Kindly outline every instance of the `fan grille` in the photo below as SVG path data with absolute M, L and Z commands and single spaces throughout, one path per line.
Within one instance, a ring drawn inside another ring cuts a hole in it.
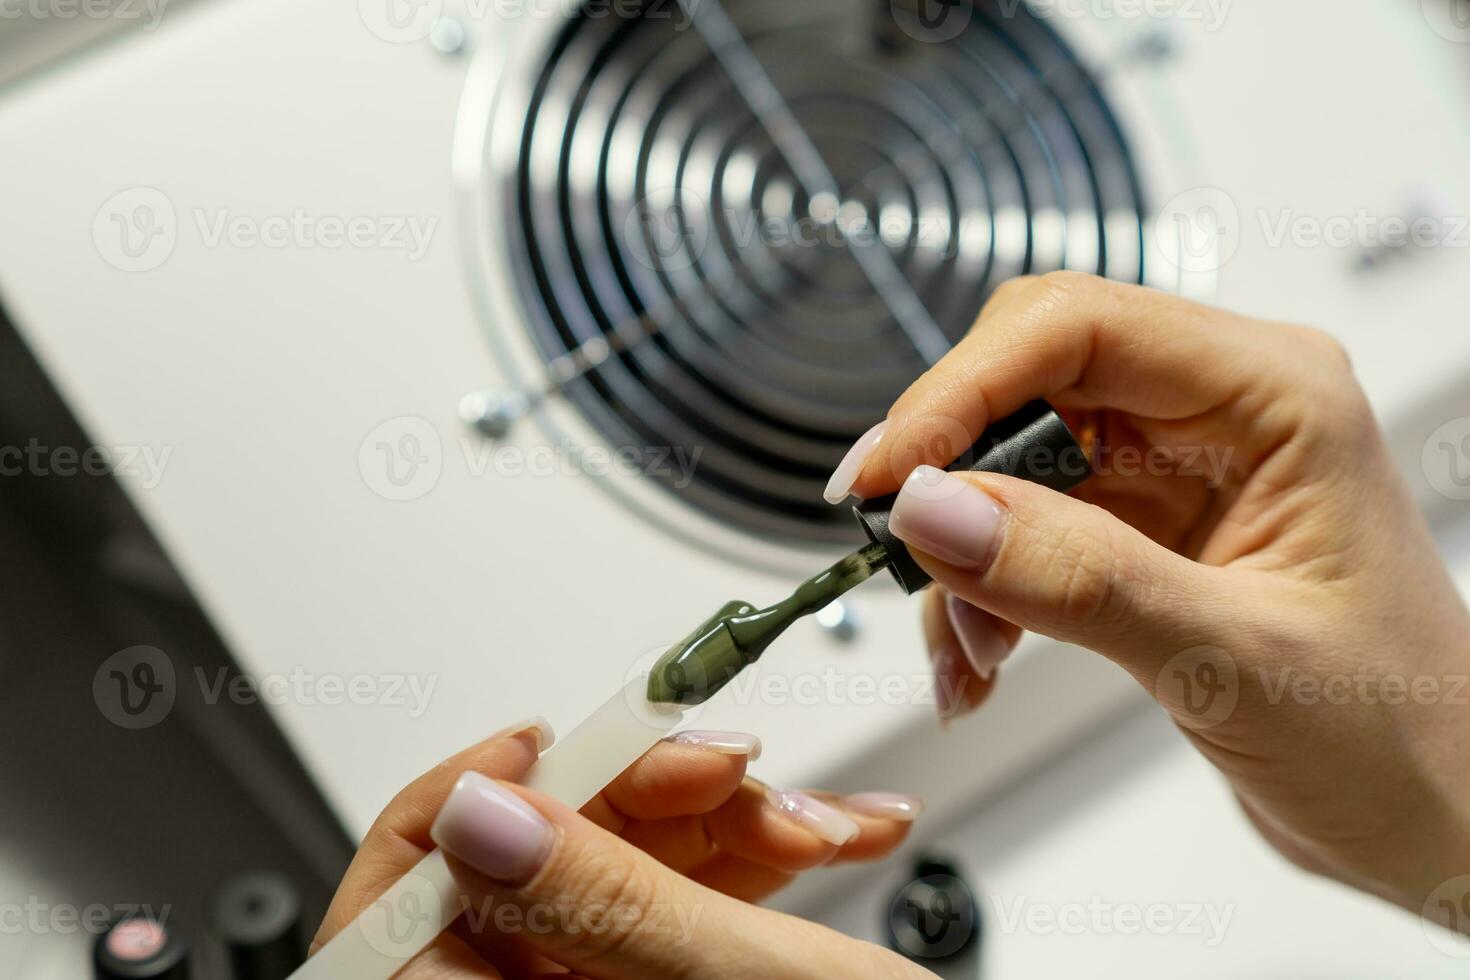
M 611 16 L 604 5 L 585 7 L 560 33 L 536 81 L 527 112 L 515 187 L 518 216 L 514 229 L 533 341 L 550 364 L 592 363 L 558 384 L 610 444 L 657 452 L 676 448 L 697 461 L 691 482 L 653 475 L 687 502 L 747 531 L 817 541 L 853 541 L 852 521 L 822 501 L 823 484 L 848 447 L 927 366 L 926 358 L 855 260 L 854 234 L 887 253 L 949 345 L 965 334 L 992 288 L 1012 276 L 1070 268 L 1141 282 L 1144 210 L 1131 152 L 1098 86 L 1057 34 L 1016 0 L 934 6 L 936 0 L 727 0 L 728 15 L 834 176 L 840 195 L 808 192 L 723 65 L 673 0 L 646 0 L 638 17 Z M 926 7 L 944 15 L 925 22 Z

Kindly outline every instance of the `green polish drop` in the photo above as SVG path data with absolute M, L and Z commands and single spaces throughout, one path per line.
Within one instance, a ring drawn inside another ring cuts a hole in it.
M 743 601 L 730 601 L 665 654 L 654 667 L 648 679 L 647 698 L 654 703 L 699 704 L 705 702 L 761 656 L 770 644 L 797 620 L 819 610 L 890 564 L 890 555 L 883 545 L 874 543 L 860 549 L 798 586 L 788 598 L 761 610 Z

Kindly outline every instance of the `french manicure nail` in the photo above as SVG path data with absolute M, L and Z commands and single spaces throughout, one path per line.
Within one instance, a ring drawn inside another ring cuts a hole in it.
M 921 799 L 909 795 L 885 792 L 862 792 L 845 797 L 847 807 L 857 812 L 869 816 L 903 822 L 913 822 L 925 808 Z
M 982 680 L 989 680 L 998 666 L 1011 654 L 1011 644 L 1000 628 L 995 617 L 950 593 L 946 599 L 946 610 L 949 621 L 959 640 L 962 651 L 973 669 Z
M 517 795 L 480 773 L 466 772 L 459 779 L 431 827 L 430 836 L 438 846 L 487 876 L 503 883 L 517 884 L 530 880 L 545 862 L 553 840 L 553 829 L 543 816 Z
M 767 787 L 767 797 L 772 806 L 786 817 L 821 839 L 833 845 L 842 845 L 856 836 L 860 830 L 854 821 L 836 809 L 802 792 L 791 790 L 779 790 Z
M 911 473 L 899 493 L 890 518 L 890 530 L 906 543 L 946 562 L 964 568 L 979 569 L 990 563 L 1004 526 L 1006 514 L 991 496 L 961 477 L 929 466 L 920 466 Z
M 664 740 L 676 744 L 685 745 L 726 755 L 745 756 L 752 762 L 760 757 L 762 749 L 761 741 L 756 736 L 742 733 L 691 730 L 678 733 Z
M 510 737 L 525 732 L 532 732 L 536 738 L 538 754 L 545 751 L 555 740 L 555 733 L 547 720 L 539 715 L 506 727 L 491 735 L 489 741 Z
M 870 429 L 856 441 L 834 471 L 824 491 L 824 499 L 831 504 L 839 504 L 850 494 L 852 487 L 867 461 L 877 447 L 888 427 L 889 423 L 886 419 Z

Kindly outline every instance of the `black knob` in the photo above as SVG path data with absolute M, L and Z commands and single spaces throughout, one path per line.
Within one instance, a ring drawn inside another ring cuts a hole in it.
M 214 896 L 210 912 L 213 931 L 227 949 L 233 976 L 238 980 L 284 980 L 304 961 L 305 951 L 300 929 L 301 905 L 297 891 L 285 876 L 269 871 L 251 871 L 231 878 Z

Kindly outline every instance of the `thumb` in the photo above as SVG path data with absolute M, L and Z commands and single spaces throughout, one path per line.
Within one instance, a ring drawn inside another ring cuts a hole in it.
M 916 468 L 902 486 L 889 525 L 933 579 L 961 599 L 1031 631 L 1097 650 L 1148 681 L 1174 651 L 1210 640 L 1227 606 L 1217 571 L 1161 547 L 1105 510 L 1016 478 L 975 472 L 951 473 L 927 466 Z
M 743 975 L 792 977 L 872 974 L 880 966 L 896 977 L 924 975 L 895 955 L 799 919 L 743 903 L 685 878 L 559 803 L 533 791 L 467 771 L 441 810 L 430 834 L 454 859 L 455 876 L 464 889 L 469 940 L 487 952 L 504 949 L 506 935 L 516 936 L 537 953 L 578 974 L 605 980 L 640 980 L 652 976 L 711 976 L 738 969 Z

